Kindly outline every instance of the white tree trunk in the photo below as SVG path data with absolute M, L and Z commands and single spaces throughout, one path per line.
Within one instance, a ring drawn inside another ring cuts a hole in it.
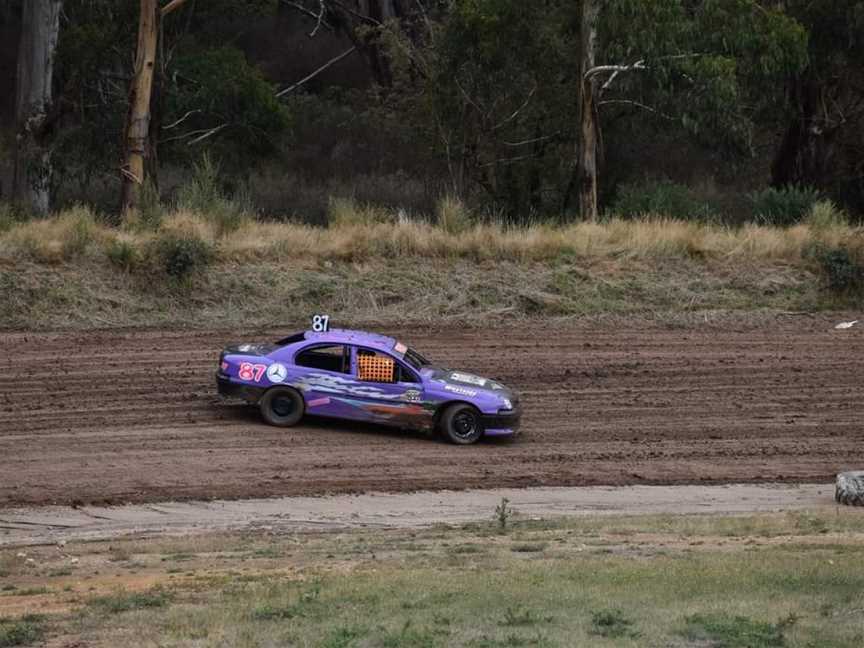
M 588 73 L 595 68 L 597 41 L 597 26 L 599 15 L 599 5 L 597 0 L 583 0 L 580 33 L 579 106 L 578 110 L 579 126 L 577 145 L 577 181 L 581 219 L 592 220 L 597 219 L 598 211 L 597 186 L 597 159 L 599 142 L 596 103 L 595 105 L 596 76 Z
M 150 153 L 150 108 L 158 41 L 158 24 L 160 16 L 158 0 L 140 0 L 139 30 L 134 75 L 130 92 L 130 105 L 126 128 L 124 164 L 121 170 L 121 215 L 138 208 L 140 203 L 141 190 L 145 181 L 146 160 Z
M 40 215 L 50 210 L 51 150 L 47 143 L 48 117 L 52 102 L 53 66 L 59 31 L 59 17 L 62 0 L 24 0 L 22 12 L 22 26 L 19 47 L 16 86 L 16 141 L 13 186 L 13 198 Z

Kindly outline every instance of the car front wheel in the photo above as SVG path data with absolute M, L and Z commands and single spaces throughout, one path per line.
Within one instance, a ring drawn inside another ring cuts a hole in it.
M 461 445 L 473 444 L 481 438 L 484 432 L 479 411 L 472 406 L 460 403 L 449 406 L 442 415 L 440 421 L 440 427 L 445 436 L 453 443 Z
M 259 403 L 260 412 L 265 421 L 272 425 L 280 427 L 289 427 L 297 424 L 303 416 L 305 407 L 303 398 L 297 390 L 289 387 L 274 387 L 267 391 L 261 399 Z

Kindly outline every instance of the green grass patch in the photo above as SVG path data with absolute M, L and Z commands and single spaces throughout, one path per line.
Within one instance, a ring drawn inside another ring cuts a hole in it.
M 17 619 L 0 619 L 0 648 L 29 645 L 41 640 L 45 634 L 44 621 L 44 617 L 37 615 L 28 615 Z
M 161 589 L 155 589 L 147 592 L 127 593 L 119 593 L 95 598 L 88 602 L 90 606 L 111 614 L 116 614 L 136 610 L 160 608 L 168 607 L 173 597 L 170 593 Z
M 482 545 L 472 544 L 463 544 L 452 548 L 450 551 L 454 554 L 477 554 L 484 553 L 485 549 Z
M 757 621 L 745 616 L 729 616 L 713 614 L 709 615 L 697 614 L 687 618 L 684 636 L 690 640 L 710 641 L 724 647 L 733 648 L 781 648 L 786 646 L 786 631 L 797 621 L 793 615 L 775 623 Z
M 620 610 L 616 609 L 608 609 L 592 612 L 591 619 L 591 633 L 602 637 L 615 639 L 624 638 L 637 638 L 639 634 L 634 627 L 635 623 Z
M 365 628 L 354 625 L 349 627 L 340 627 L 330 632 L 320 645 L 320 648 L 348 648 L 356 643 L 355 641 L 362 639 L 369 631 Z
M 245 536 L 245 544 L 223 543 L 207 552 L 213 560 L 245 567 L 258 558 L 264 566 L 272 551 L 297 557 L 298 574 L 224 572 L 215 577 L 175 584 L 171 591 L 184 593 L 181 604 L 169 605 L 163 591 L 107 597 L 88 604 L 93 611 L 135 611 L 136 641 L 150 645 L 284 645 L 427 648 L 529 646 L 656 646 L 832 648 L 860 648 L 864 643 L 860 612 L 864 607 L 864 563 L 856 559 L 864 550 L 864 518 L 855 511 L 739 516 L 658 516 L 514 521 L 507 531 L 521 543 L 554 547 L 554 551 L 534 552 L 529 559 L 512 551 L 512 539 L 498 535 L 495 521 L 456 528 L 440 527 L 422 532 L 366 530 L 328 534 L 304 534 L 301 548 L 296 537 L 285 536 L 259 543 Z M 82 634 L 106 645 L 131 621 L 117 614 L 81 614 Z M 461 546 L 483 548 L 482 555 L 469 551 L 448 561 Z M 171 547 L 174 554 L 194 551 L 191 541 Z M 589 548 L 603 543 L 615 548 L 613 553 L 597 553 Z M 410 544 L 422 541 L 426 552 L 421 560 Z
M 517 543 L 511 546 L 511 551 L 518 553 L 536 553 L 543 552 L 547 546 L 545 543 Z
M 259 621 L 263 621 L 286 620 L 293 619 L 303 614 L 303 610 L 302 606 L 296 604 L 284 605 L 279 605 L 271 603 L 265 603 L 252 608 L 249 615 L 252 620 Z
M 534 626 L 544 621 L 551 622 L 553 618 L 549 617 L 542 618 L 539 613 L 529 608 L 522 609 L 518 608 L 508 608 L 505 612 L 501 625 L 507 627 L 513 627 Z

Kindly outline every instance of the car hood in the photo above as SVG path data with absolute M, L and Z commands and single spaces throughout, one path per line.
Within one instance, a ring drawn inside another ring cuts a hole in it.
M 496 381 L 472 374 L 468 372 L 432 367 L 428 377 L 449 387 L 456 393 L 463 393 L 468 396 L 474 395 L 469 392 L 483 392 L 513 401 L 517 400 L 516 395 L 510 388 Z

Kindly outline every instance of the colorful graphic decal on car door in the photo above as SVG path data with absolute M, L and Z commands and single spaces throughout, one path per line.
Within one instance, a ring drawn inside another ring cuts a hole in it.
M 365 356 L 361 362 L 352 362 L 352 376 L 341 376 L 320 372 L 312 372 L 291 383 L 303 392 L 309 413 L 353 419 L 421 429 L 432 427 L 435 408 L 422 402 L 422 389 L 420 384 L 395 382 L 398 370 L 393 360 L 379 357 Z M 360 380 L 361 371 L 365 380 Z

